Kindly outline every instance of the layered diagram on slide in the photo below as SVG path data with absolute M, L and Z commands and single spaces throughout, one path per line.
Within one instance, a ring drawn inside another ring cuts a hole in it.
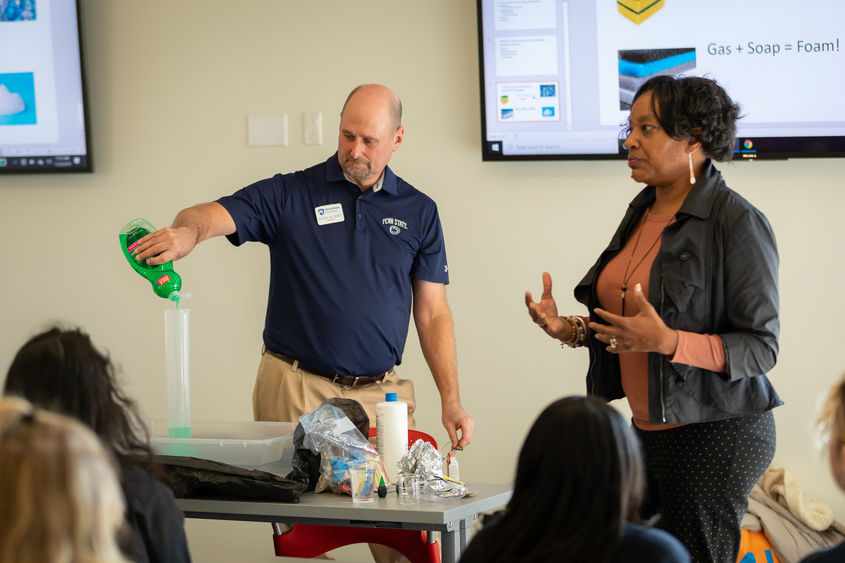
M 696 65 L 696 51 L 694 47 L 685 48 L 618 50 L 619 94 L 620 110 L 629 110 L 634 96 L 639 87 L 650 78 L 661 75 L 679 75 L 694 69 Z

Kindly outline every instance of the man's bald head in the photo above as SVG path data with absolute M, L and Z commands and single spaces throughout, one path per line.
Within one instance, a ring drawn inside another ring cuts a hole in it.
M 393 130 L 397 129 L 401 126 L 402 106 L 400 98 L 390 89 L 385 86 L 378 84 L 364 84 L 358 86 L 351 91 L 344 104 L 341 113 L 341 117 L 352 99 L 357 96 L 365 97 L 371 104 L 384 104 L 388 112 Z

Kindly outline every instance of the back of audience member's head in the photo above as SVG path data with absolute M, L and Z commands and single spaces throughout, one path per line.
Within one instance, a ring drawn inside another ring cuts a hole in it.
M 35 409 L 24 399 L 9 397 L 0 399 L 0 519 L 0 560 L 5 563 L 28 562 L 60 563 L 95 562 L 124 562 L 115 539 L 123 521 L 124 505 L 111 458 L 93 433 L 83 425 L 68 417 Z
M 823 434 L 824 440 L 829 450 L 830 465 L 833 476 L 840 488 L 845 492 L 845 375 L 830 390 L 822 408 L 817 424 L 819 429 Z
M 120 390 L 115 375 L 114 368 L 108 357 L 96 349 L 88 335 L 79 329 L 66 330 L 55 327 L 31 338 L 17 353 L 9 369 L 5 383 L 4 394 L 16 395 L 25 398 L 37 407 L 70 416 L 79 420 L 91 428 L 121 464 L 125 463 L 129 454 L 151 455 L 147 430 L 140 417 L 135 403 Z
M 624 531 L 625 521 L 636 521 L 644 491 L 644 470 L 638 440 L 628 422 L 608 404 L 590 397 L 567 397 L 550 404 L 537 418 L 527 436 L 519 456 L 512 498 L 502 519 L 494 525 L 502 531 L 489 536 L 491 540 L 485 547 L 485 561 L 608 561 L 614 554 Z

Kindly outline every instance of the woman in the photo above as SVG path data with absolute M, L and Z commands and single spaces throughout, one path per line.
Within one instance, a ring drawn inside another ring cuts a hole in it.
M 48 412 L 35 410 L 28 402 L 18 398 L 0 399 L 0 522 L 0 561 L 7 563 L 84 563 L 125 563 L 116 542 L 116 535 L 123 523 L 123 501 L 111 459 L 91 431 L 75 420 Z
M 845 490 L 845 376 L 830 390 L 816 425 L 823 434 L 823 438 L 828 449 L 829 459 L 832 474 L 840 489 Z M 805 557 L 801 563 L 835 563 L 845 561 L 845 542 L 834 548 L 822 550 Z
M 183 526 L 184 515 L 176 505 L 171 490 L 151 476 L 146 469 L 152 459 L 147 430 L 141 420 L 134 402 L 123 394 L 118 387 L 111 362 L 94 347 L 88 335 L 79 330 L 64 330 L 53 328 L 32 338 L 19 350 L 8 371 L 4 393 L 21 396 L 39 407 L 76 418 L 91 428 L 119 463 L 121 484 L 126 501 L 126 516 L 133 532 L 122 541 L 124 553 L 134 561 L 167 562 L 191 561 Z
M 544 272 L 542 298 L 535 303 L 529 291 L 525 297 L 530 316 L 549 335 L 567 345 L 590 347 L 587 391 L 608 401 L 627 396 L 645 455 L 648 481 L 647 507 L 662 514 L 660 525 L 686 544 L 694 561 L 735 561 L 740 541 L 740 523 L 752 487 L 771 461 L 775 448 L 775 428 L 771 409 L 782 403 L 765 375 L 777 362 L 779 324 L 777 276 L 778 259 L 774 235 L 765 216 L 727 186 L 712 162 L 731 159 L 739 109 L 716 82 L 701 77 L 658 77 L 644 82 L 634 98 L 625 142 L 632 179 L 647 185 L 632 201 L 611 242 L 575 289 L 576 299 L 588 307 L 589 317 L 558 317 L 550 276 Z
M 462 563 L 515 562 L 668 563 L 689 562 L 689 556 L 681 544 L 667 533 L 630 523 L 637 518 L 644 487 L 642 460 L 636 436 L 622 416 L 602 401 L 588 397 L 567 397 L 552 403 L 538 417 L 529 432 L 519 456 L 513 494 L 503 516 L 477 534 L 461 559 Z

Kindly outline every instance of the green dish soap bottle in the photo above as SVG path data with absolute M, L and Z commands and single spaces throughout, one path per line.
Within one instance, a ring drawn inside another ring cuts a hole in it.
M 124 256 L 135 271 L 150 282 L 156 295 L 163 298 L 176 302 L 178 307 L 182 282 L 180 276 L 174 271 L 172 261 L 153 266 L 148 264 L 144 261 L 138 261 L 132 253 L 140 239 L 156 230 L 154 226 L 144 219 L 138 218 L 126 224 L 119 233 L 119 240 Z

